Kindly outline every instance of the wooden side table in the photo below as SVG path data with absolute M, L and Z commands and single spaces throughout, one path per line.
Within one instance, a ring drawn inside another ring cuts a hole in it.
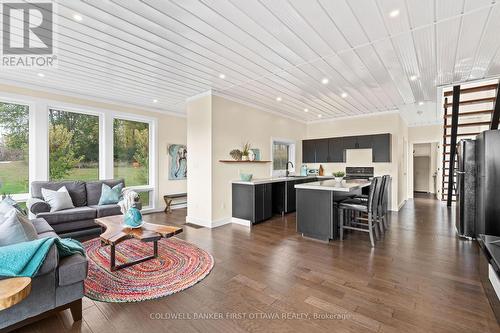
M 0 311 L 8 308 L 13 306 L 28 297 L 31 291 L 31 278 L 27 277 L 18 277 L 14 278 L 11 278 L 0 280 Z

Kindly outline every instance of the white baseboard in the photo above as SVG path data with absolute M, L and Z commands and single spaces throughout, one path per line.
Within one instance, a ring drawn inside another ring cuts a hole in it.
M 251 221 L 243 219 L 240 219 L 238 218 L 233 217 L 229 220 L 231 220 L 231 223 L 241 225 L 247 227 L 251 227 Z
M 189 216 L 186 216 L 186 222 L 204 227 L 211 228 L 212 228 L 212 221 Z
M 399 204 L 398 209 L 398 211 L 404 206 L 407 201 L 408 200 L 404 200 Z

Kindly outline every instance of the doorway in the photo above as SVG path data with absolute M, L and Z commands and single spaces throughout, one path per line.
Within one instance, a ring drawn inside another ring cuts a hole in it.
M 414 156 L 414 192 L 420 192 L 429 193 L 430 191 L 429 185 L 430 165 L 430 156 Z

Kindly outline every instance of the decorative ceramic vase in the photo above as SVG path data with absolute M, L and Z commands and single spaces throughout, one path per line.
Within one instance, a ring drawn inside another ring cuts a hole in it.
M 256 157 L 253 151 L 251 150 L 250 149 L 248 157 L 249 161 L 255 161 Z
M 129 227 L 133 228 L 137 228 L 138 227 L 143 223 L 141 211 L 135 207 L 130 207 L 124 217 L 124 224 Z
M 243 155 L 242 157 L 242 161 L 248 161 L 248 155 Z
M 334 179 L 337 183 L 341 183 L 344 177 L 334 177 Z

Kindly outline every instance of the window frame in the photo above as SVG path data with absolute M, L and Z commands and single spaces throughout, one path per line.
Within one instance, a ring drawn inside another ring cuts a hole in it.
M 47 126 L 46 130 L 47 142 L 47 171 L 46 180 L 50 180 L 50 176 L 49 172 L 50 168 L 50 153 L 49 130 L 50 129 L 49 114 L 50 110 L 83 114 L 85 115 L 96 116 L 98 117 L 99 127 L 98 139 L 99 145 L 98 177 L 98 180 L 107 179 L 101 177 L 105 161 L 105 157 L 101 151 L 102 147 L 104 132 L 104 128 L 103 124 L 104 120 L 103 113 L 98 111 L 78 108 L 77 107 L 55 106 L 51 104 L 48 104 L 46 110 Z
M 274 167 L 274 148 L 273 150 L 275 144 L 283 144 L 287 145 L 289 150 L 288 153 L 289 159 L 287 160 L 293 162 L 293 167 L 289 168 L 289 172 L 293 173 L 297 170 L 296 161 L 296 141 L 291 139 L 284 138 L 280 138 L 272 137 L 271 140 L 270 150 L 271 160 L 271 166 L 270 168 L 271 172 L 271 176 L 275 177 L 280 176 L 286 176 L 286 169 L 282 169 L 275 170 Z
M 34 128 L 33 124 L 35 123 L 34 115 L 35 117 L 35 103 L 32 101 L 20 98 L 12 97 L 5 95 L 0 95 L 0 102 L 5 103 L 23 105 L 28 107 L 28 154 L 30 157 L 28 163 L 28 181 L 30 185 L 34 179 L 32 170 L 34 170 L 36 165 L 35 160 L 31 157 L 35 151 L 35 139 L 32 133 Z M 12 198 L 17 201 L 26 202 L 30 198 L 31 186 L 28 186 L 28 192 L 24 193 L 12 194 Z

